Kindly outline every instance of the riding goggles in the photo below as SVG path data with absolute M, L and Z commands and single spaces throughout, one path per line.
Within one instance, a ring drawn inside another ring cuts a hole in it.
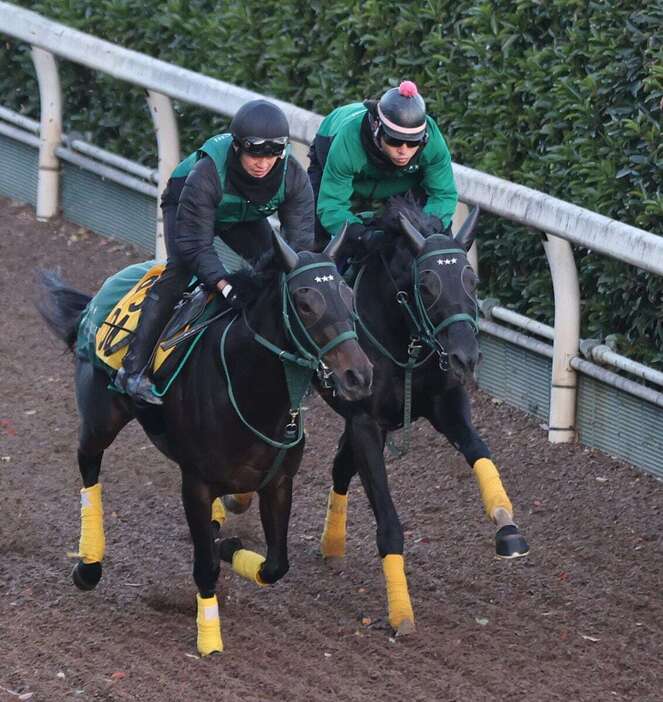
M 281 156 L 283 153 L 288 143 L 288 136 L 268 138 L 254 137 L 249 136 L 237 139 L 240 147 L 246 152 L 252 155 L 261 156 Z
M 409 148 L 414 149 L 419 148 L 426 140 L 426 134 L 420 139 L 414 141 L 410 140 L 400 139 L 390 136 L 386 133 L 382 133 L 382 138 L 385 144 L 389 146 L 398 148 L 405 144 Z

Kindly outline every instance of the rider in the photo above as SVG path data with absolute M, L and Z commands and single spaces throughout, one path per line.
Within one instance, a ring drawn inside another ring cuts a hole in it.
M 272 228 L 266 218 L 277 211 L 284 237 L 295 250 L 311 249 L 313 243 L 314 229 L 314 206 L 311 186 L 301 165 L 290 154 L 288 121 L 282 109 L 267 100 L 257 99 L 243 105 L 231 121 L 230 132 L 214 136 L 180 163 L 173 172 L 162 197 L 162 207 L 168 260 L 164 271 L 152 287 L 143 304 L 140 321 L 114 383 L 133 399 L 153 404 L 161 404 L 161 400 L 152 392 L 152 384 L 145 371 L 158 337 L 194 274 L 207 289 L 220 291 L 232 306 L 240 304 L 226 279 L 228 272 L 213 247 L 214 236 L 219 236 L 229 247 L 249 261 L 254 262 L 272 246 Z
M 345 222 L 349 222 L 347 238 L 359 245 L 359 251 L 368 251 L 383 237 L 382 232 L 368 228 L 356 213 L 394 195 L 410 192 L 424 205 L 424 211 L 439 220 L 438 231 L 448 231 L 457 203 L 457 195 L 448 148 L 437 124 L 426 112 L 425 103 L 413 81 L 402 81 L 399 86 L 387 90 L 378 101 L 349 104 L 335 109 L 323 120 L 309 152 L 310 162 L 308 172 L 316 199 L 316 245 L 321 246 L 329 236 L 335 236 Z

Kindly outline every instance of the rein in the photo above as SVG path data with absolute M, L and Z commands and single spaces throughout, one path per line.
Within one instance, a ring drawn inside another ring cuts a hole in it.
M 277 473 L 284 460 L 286 452 L 300 443 L 304 434 L 304 428 L 301 416 L 301 404 L 304 396 L 309 387 L 313 373 L 321 366 L 323 356 L 346 340 L 358 338 L 355 328 L 340 333 L 322 347 L 318 345 L 306 329 L 297 312 L 288 283 L 304 272 L 319 268 L 331 268 L 337 273 L 336 265 L 328 261 L 305 265 L 287 274 L 281 275 L 281 309 L 283 325 L 287 339 L 296 347 L 297 353 L 293 353 L 276 345 L 254 330 L 243 311 L 243 320 L 256 342 L 278 357 L 283 366 L 290 403 L 290 420 L 284 430 L 283 441 L 271 438 L 250 424 L 240 410 L 233 388 L 231 376 L 225 353 L 225 345 L 230 328 L 238 317 L 234 317 L 226 327 L 220 339 L 220 357 L 225 374 L 230 402 L 239 419 L 256 436 L 269 445 L 279 450 L 269 470 L 258 487 L 258 491 L 265 487 Z M 297 323 L 311 349 L 306 348 L 295 333 L 291 321 L 291 313 Z

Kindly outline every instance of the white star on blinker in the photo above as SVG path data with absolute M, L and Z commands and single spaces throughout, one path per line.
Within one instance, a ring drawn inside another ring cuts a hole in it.
M 326 276 L 328 275 L 323 275 L 322 277 L 318 276 L 316 276 L 314 280 L 318 283 L 325 282 L 330 282 L 334 280 L 334 276 L 332 275 Z
M 449 265 L 454 264 L 458 261 L 457 260 L 456 258 L 447 258 L 443 259 L 437 259 L 437 264 L 440 265 Z

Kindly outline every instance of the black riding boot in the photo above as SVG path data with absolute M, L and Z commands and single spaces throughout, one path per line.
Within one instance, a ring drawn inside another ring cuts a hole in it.
M 150 292 L 143 302 L 140 320 L 123 361 L 122 367 L 118 370 L 115 380 L 115 385 L 126 393 L 135 401 L 142 401 L 150 404 L 161 405 L 163 401 L 153 393 L 153 386 L 146 370 L 154 348 L 165 323 L 163 318 L 170 310 L 163 311 L 160 307 L 160 298 Z

